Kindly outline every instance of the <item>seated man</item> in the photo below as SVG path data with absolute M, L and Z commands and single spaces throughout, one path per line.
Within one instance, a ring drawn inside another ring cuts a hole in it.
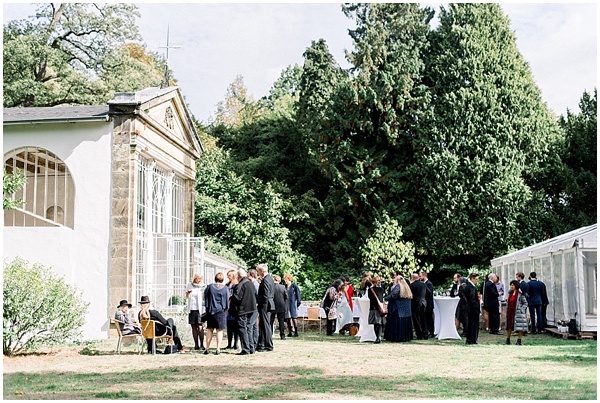
M 140 324 L 132 321 L 131 320 L 128 314 L 128 309 L 132 307 L 132 304 L 128 303 L 127 300 L 121 300 L 115 315 L 115 319 L 120 322 L 119 324 L 122 335 L 141 334 L 141 328 Z
M 159 312 L 153 309 L 150 309 L 150 300 L 148 296 L 142 296 L 140 302 L 140 311 L 138 314 L 138 320 L 152 320 L 157 322 L 156 329 L 157 334 L 165 334 L 167 333 L 171 335 L 179 353 L 183 353 L 184 349 L 176 327 L 172 318 L 165 319 Z M 152 352 L 151 340 L 147 340 L 148 348 L 148 353 Z

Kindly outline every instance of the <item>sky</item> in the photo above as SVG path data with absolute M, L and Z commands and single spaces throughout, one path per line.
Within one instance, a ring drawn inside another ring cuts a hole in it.
M 286 66 L 303 64 L 303 54 L 313 40 L 325 39 L 333 56 L 342 67 L 346 67 L 345 50 L 352 50 L 352 42 L 347 30 L 353 27 L 352 21 L 342 13 L 340 3 L 137 3 L 141 14 L 137 24 L 148 50 L 164 54 L 168 27 L 170 34 L 169 45 L 180 47 L 169 50 L 169 65 L 193 114 L 206 123 L 215 112 L 217 103 L 224 99 L 229 85 L 240 75 L 254 100 L 266 95 Z M 529 64 L 543 99 L 557 115 L 565 115 L 567 108 L 576 113 L 580 110 L 578 104 L 584 90 L 591 92 L 597 87 L 597 6 L 593 3 L 501 3 L 515 33 L 519 50 Z M 12 4 L 3 3 L 3 22 L 24 18 L 34 13 L 35 8 L 28 3 Z M 422 3 L 434 8 L 438 12 L 440 3 Z

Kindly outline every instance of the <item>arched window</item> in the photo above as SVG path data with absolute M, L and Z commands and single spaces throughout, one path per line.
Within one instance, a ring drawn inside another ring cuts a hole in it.
M 45 149 L 34 147 L 26 147 L 13 150 L 5 154 L 4 158 L 5 162 L 4 168 L 7 174 L 22 173 L 26 176 L 26 181 L 24 186 L 11 197 L 15 200 L 23 200 L 22 206 L 14 210 L 4 210 L 4 226 L 26 226 L 30 227 L 57 226 L 74 227 L 74 201 L 75 191 L 72 176 L 65 163 L 54 154 Z

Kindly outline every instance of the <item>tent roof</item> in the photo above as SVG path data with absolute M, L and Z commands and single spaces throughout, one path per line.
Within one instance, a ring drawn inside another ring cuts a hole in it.
M 597 223 L 589 226 L 580 228 L 545 241 L 541 242 L 520 250 L 492 259 L 491 262 L 492 266 L 497 266 L 501 264 L 527 260 L 530 258 L 549 254 L 555 252 L 572 248 L 575 246 L 582 248 L 588 248 L 597 249 Z

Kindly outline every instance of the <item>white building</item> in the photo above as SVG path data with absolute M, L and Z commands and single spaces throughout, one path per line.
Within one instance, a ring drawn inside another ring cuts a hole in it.
M 493 259 L 491 263 L 494 273 L 498 273 L 501 282 L 507 287 L 510 281 L 514 279 L 517 272 L 524 272 L 526 280 L 530 272 L 536 272 L 538 279 L 546 284 L 549 301 L 549 305 L 547 309 L 547 319 L 549 324 L 553 324 L 562 319 L 576 319 L 578 327 L 581 331 L 597 331 L 597 223 L 570 232 L 506 255 Z
M 176 86 L 163 89 L 151 88 L 135 93 L 119 93 L 106 106 L 84 106 L 4 109 L 3 136 L 5 170 L 9 173 L 21 170 L 26 174 L 27 184 L 14 196 L 25 201 L 22 208 L 4 212 L 4 259 L 11 259 L 17 256 L 48 266 L 81 289 L 90 306 L 83 332 L 84 339 L 108 338 L 110 321 L 120 300 L 127 299 L 135 305 L 142 295 L 150 295 L 156 307 L 167 306 L 172 295 L 182 295 L 194 264 L 194 202 L 196 163 L 203 149 L 180 91 Z

